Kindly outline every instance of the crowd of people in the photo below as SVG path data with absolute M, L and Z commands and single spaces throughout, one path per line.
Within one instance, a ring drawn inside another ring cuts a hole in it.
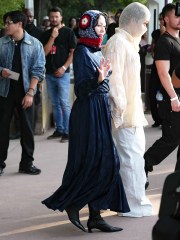
M 87 231 L 80 221 L 79 212 L 86 204 L 89 209 L 89 218 L 87 222 L 87 228 L 90 233 L 94 228 L 104 232 L 120 232 L 122 228 L 109 225 L 101 216 L 101 210 L 110 210 L 116 212 L 118 216 L 133 217 L 151 216 L 153 212 L 153 207 L 144 190 L 149 186 L 148 173 L 153 170 L 153 166 L 158 164 L 180 144 L 180 132 L 179 128 L 180 106 L 179 98 L 180 90 L 180 68 L 177 63 L 180 56 L 180 41 L 179 37 L 180 23 L 180 17 L 175 15 L 175 4 L 166 4 L 161 13 L 162 29 L 152 34 L 154 42 L 153 54 L 154 60 L 153 66 L 156 76 L 153 71 L 152 77 L 159 80 L 158 90 L 162 97 L 158 104 L 158 113 L 161 120 L 157 123 L 162 125 L 162 137 L 158 140 L 145 153 L 145 143 L 144 126 L 148 125 L 144 112 L 141 96 L 141 82 L 140 75 L 141 65 L 139 51 L 140 41 L 146 32 L 150 17 L 150 12 L 146 6 L 135 1 L 124 8 L 117 11 L 115 21 L 108 25 L 108 15 L 97 10 L 88 10 L 79 18 L 71 17 L 68 28 L 62 23 L 63 13 L 61 8 L 53 7 L 48 11 L 48 15 L 43 20 L 43 29 L 35 26 L 33 12 L 29 9 L 7 12 L 3 17 L 5 34 L 0 39 L 0 175 L 4 174 L 8 152 L 9 142 L 10 123 L 15 110 L 19 115 L 20 140 L 22 148 L 21 160 L 19 164 L 19 173 L 35 175 L 40 174 L 42 170 L 34 166 L 34 117 L 37 113 L 34 109 L 39 101 L 39 85 L 45 80 L 52 105 L 54 124 L 55 128 L 53 134 L 48 136 L 49 140 L 58 139 L 62 142 L 69 142 L 68 149 L 68 158 L 61 185 L 53 194 L 41 202 L 52 210 L 66 211 L 69 220 L 78 228 L 85 232 Z M 71 110 L 69 99 L 70 81 L 70 64 L 73 64 L 74 78 L 74 90 L 76 97 Z M 180 147 L 178 150 L 175 171 L 180 170 Z M 103 43 L 105 35 L 107 40 Z

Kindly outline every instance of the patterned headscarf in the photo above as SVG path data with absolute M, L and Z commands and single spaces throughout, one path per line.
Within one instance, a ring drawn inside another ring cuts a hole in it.
M 97 19 L 98 19 L 100 15 L 104 16 L 106 20 L 106 16 L 101 12 L 97 10 L 89 10 L 84 13 L 80 19 L 79 24 L 79 32 L 80 38 L 79 43 L 82 43 L 88 46 L 97 48 L 101 47 L 101 44 L 103 40 L 101 37 L 99 37 L 95 31 L 95 27 L 97 24 Z

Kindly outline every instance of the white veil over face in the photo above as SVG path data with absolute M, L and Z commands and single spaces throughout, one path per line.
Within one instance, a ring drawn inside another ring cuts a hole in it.
M 122 29 L 123 29 L 128 32 L 131 36 L 135 38 L 140 38 L 147 30 L 147 26 L 145 25 L 149 22 L 150 18 L 150 12 L 146 6 L 140 3 L 136 2 L 129 4 L 123 11 L 121 14 L 119 21 L 119 28 Z

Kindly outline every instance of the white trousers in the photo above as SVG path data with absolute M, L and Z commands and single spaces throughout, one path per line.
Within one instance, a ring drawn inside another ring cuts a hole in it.
M 145 150 L 145 136 L 143 127 L 138 127 L 134 128 L 124 128 L 126 129 L 116 128 L 118 129 L 113 128 L 113 135 L 116 145 L 120 161 L 120 173 L 124 186 L 126 194 L 130 209 L 130 213 L 119 213 L 120 216 L 139 217 L 148 216 L 152 216 L 152 205 L 148 198 L 145 195 L 145 187 L 146 177 L 144 169 L 144 158 L 143 158 Z

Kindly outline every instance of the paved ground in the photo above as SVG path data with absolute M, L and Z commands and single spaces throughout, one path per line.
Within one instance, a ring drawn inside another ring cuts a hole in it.
M 45 134 L 40 136 L 35 136 L 36 145 L 35 154 L 35 165 L 42 169 L 42 173 L 37 176 L 31 176 L 17 173 L 21 150 L 19 140 L 11 140 L 7 164 L 4 175 L 0 177 L 0 240 L 60 240 L 69 239 L 78 240 L 85 239 L 108 240 L 112 239 L 131 240 L 151 240 L 151 234 L 152 228 L 157 219 L 163 183 L 167 175 L 173 171 L 176 157 L 176 152 L 170 155 L 165 161 L 155 168 L 154 172 L 150 174 L 150 186 L 147 192 L 148 198 L 152 201 L 154 209 L 154 214 L 152 217 L 136 218 L 131 218 L 119 217 L 112 212 L 107 211 L 102 214 L 109 223 L 116 226 L 120 226 L 124 229 L 122 232 L 110 233 L 95 232 L 91 234 L 82 232 L 78 230 L 69 222 L 65 213 L 53 212 L 41 204 L 41 200 L 49 196 L 60 185 L 67 158 L 67 153 L 68 143 L 61 143 L 57 140 L 46 140 L 47 136 L 52 133 L 53 128 Z M 161 128 L 155 129 L 151 128 L 152 120 L 150 115 L 146 115 L 149 122 L 149 126 L 145 128 L 147 148 L 161 135 Z M 88 211 L 85 207 L 80 214 L 83 225 L 86 226 L 88 215 Z

